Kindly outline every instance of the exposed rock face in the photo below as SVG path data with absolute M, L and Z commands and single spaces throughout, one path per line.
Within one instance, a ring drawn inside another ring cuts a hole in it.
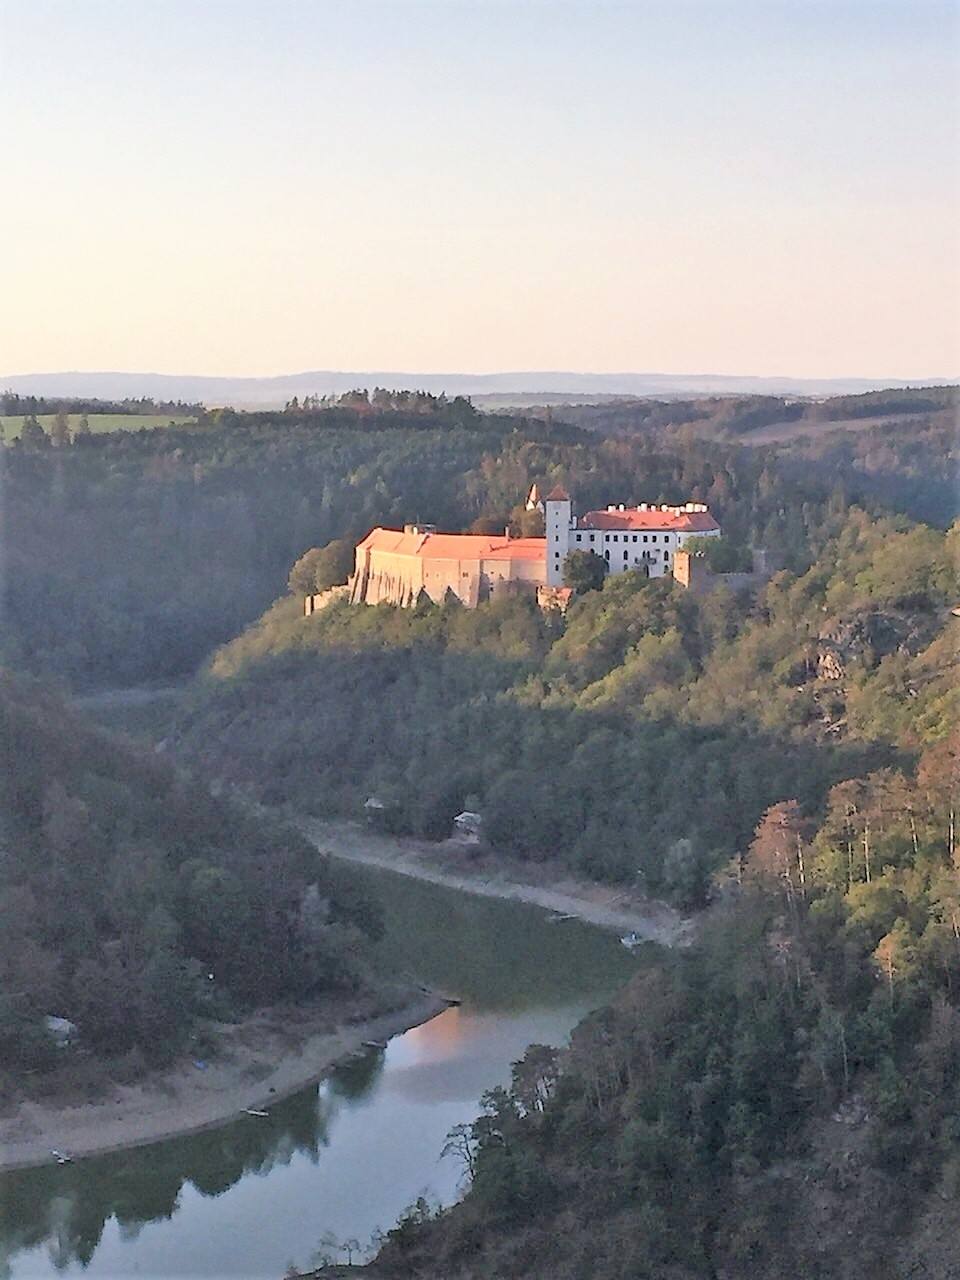
M 837 649 L 828 642 L 821 641 L 818 645 L 816 657 L 816 673 L 818 678 L 826 680 L 836 681 L 843 680 L 845 673 L 844 663 Z
M 842 680 L 852 662 L 861 662 L 872 668 L 883 658 L 898 651 L 913 655 L 921 651 L 930 641 L 936 629 L 936 618 L 874 610 L 850 619 L 835 619 L 822 628 L 817 638 L 816 671 L 818 677 L 827 680 Z

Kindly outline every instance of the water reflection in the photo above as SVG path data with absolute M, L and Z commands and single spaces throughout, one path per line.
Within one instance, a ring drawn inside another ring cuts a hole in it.
M 373 1053 L 332 1078 L 323 1089 L 316 1086 L 274 1104 L 267 1119 L 247 1117 L 203 1133 L 67 1165 L 20 1171 L 4 1177 L 0 1199 L 0 1232 L 7 1257 L 47 1241 L 58 1270 L 74 1260 L 86 1265 L 92 1260 L 108 1219 L 114 1216 L 125 1240 L 135 1240 L 145 1223 L 172 1218 L 178 1208 L 183 1186 L 190 1183 L 202 1196 L 218 1197 L 248 1173 L 263 1175 L 290 1161 L 295 1151 L 307 1154 L 314 1162 L 328 1141 L 329 1126 L 340 1097 L 355 1098 L 370 1090 L 383 1065 Z
M 532 1040 L 560 1043 L 581 1015 L 599 1002 L 631 972 L 636 962 L 609 936 L 579 924 L 548 925 L 542 913 L 518 904 L 478 899 L 381 873 L 364 871 L 361 876 L 381 893 L 389 924 L 380 959 L 391 973 L 404 973 L 463 996 L 464 1004 L 392 1041 L 386 1053 L 371 1051 L 338 1069 L 328 1080 L 272 1105 L 268 1118 L 244 1117 L 206 1132 L 67 1165 L 22 1171 L 0 1178 L 0 1277 L 47 1276 L 86 1269 L 92 1275 L 279 1277 L 290 1260 L 305 1266 L 323 1231 L 366 1239 L 376 1227 L 386 1227 L 424 1190 L 447 1202 L 455 1195 L 458 1170 L 437 1162 L 444 1135 L 453 1124 L 472 1118 L 481 1092 L 508 1078 L 509 1066 Z

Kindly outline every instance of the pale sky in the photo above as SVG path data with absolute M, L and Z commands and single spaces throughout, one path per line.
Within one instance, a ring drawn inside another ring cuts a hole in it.
M 320 368 L 471 372 L 535 369 L 915 378 L 959 373 L 960 211 L 958 204 L 958 4 L 927 0 L 334 0 L 0 0 L 0 119 L 4 176 L 0 215 L 0 375 L 62 369 L 150 370 L 173 373 L 266 374 Z

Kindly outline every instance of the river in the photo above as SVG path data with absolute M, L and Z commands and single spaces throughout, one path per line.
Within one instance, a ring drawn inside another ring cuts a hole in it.
M 44 1277 L 220 1277 L 280 1280 L 288 1266 L 310 1267 L 325 1234 L 367 1245 L 376 1229 L 388 1229 L 419 1195 L 448 1204 L 457 1196 L 461 1172 L 453 1157 L 439 1158 L 449 1128 L 475 1117 L 482 1092 L 509 1079 L 510 1066 L 532 1041 L 561 1045 L 582 1015 L 601 1004 L 642 962 L 621 947 L 615 935 L 574 920 L 551 924 L 541 909 L 514 902 L 480 898 L 372 868 L 351 869 L 383 902 L 387 927 L 377 958 L 386 970 L 460 996 L 463 1003 L 335 1071 L 329 1078 L 276 1104 L 267 1119 L 244 1117 L 207 1132 L 66 1165 L 21 1171 L 0 1177 L 0 1279 Z

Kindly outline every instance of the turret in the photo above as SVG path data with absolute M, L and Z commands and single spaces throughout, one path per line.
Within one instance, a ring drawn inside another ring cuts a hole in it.
M 562 486 L 557 485 L 547 495 L 544 501 L 547 563 L 546 568 L 546 583 L 551 586 L 563 586 L 563 570 L 564 562 L 569 551 L 570 533 L 573 522 L 571 497 Z

